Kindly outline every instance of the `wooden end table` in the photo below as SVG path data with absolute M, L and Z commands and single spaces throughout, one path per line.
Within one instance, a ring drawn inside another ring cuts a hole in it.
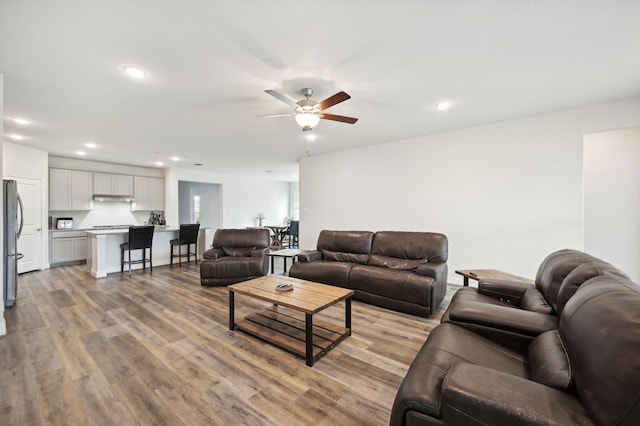
M 508 280 L 522 282 L 529 284 L 536 284 L 533 280 L 523 277 L 493 269 L 472 269 L 468 270 L 456 270 L 455 273 L 464 276 L 463 286 L 469 286 L 469 278 L 478 281 L 485 279 L 493 279 Z
M 344 288 L 315 283 L 285 276 L 266 276 L 228 286 L 229 294 L 229 330 L 238 329 L 270 343 L 292 353 L 305 358 L 307 366 L 313 367 L 314 361 L 326 353 L 351 333 L 351 298 L 355 292 Z M 242 321 L 234 322 L 234 297 L 236 293 L 260 299 L 274 304 L 274 306 L 246 316 Z M 345 328 L 323 321 L 313 321 L 314 314 L 343 300 L 345 301 Z M 285 292 L 275 291 L 277 284 L 290 284 L 294 286 L 293 290 Z M 300 313 L 304 313 L 304 319 L 300 318 Z

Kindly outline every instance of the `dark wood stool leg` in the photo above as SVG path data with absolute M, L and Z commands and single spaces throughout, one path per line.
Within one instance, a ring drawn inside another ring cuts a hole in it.
M 150 271 L 152 271 L 152 247 L 149 247 L 150 252 L 149 250 L 150 258 L 149 256 Z
M 121 248 L 121 273 L 123 273 L 124 267 L 124 249 Z
M 170 258 L 170 266 L 174 265 L 173 264 L 174 250 L 174 246 L 173 244 L 169 244 L 171 245 Z

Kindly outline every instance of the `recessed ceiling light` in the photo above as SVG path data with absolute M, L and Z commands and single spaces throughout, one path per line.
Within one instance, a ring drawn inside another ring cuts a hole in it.
M 162 166 L 165 164 L 162 162 L 156 162 L 156 164 L 155 162 L 156 166 Z
M 17 134 L 9 134 L 8 137 L 14 140 L 22 140 L 25 138 L 21 135 Z
M 88 142 L 84 144 L 87 148 L 93 149 L 97 147 L 96 143 Z
M 31 121 L 25 118 L 17 117 L 16 117 L 11 120 L 14 122 L 21 125 L 27 125 L 31 123 Z
M 122 66 L 122 70 L 130 76 L 139 79 L 143 78 L 147 76 L 147 72 L 137 67 L 127 65 L 123 65 L 125 66 Z
M 306 134 L 306 139 L 310 141 L 313 141 L 317 139 L 317 135 L 313 134 L 308 134 L 307 136 Z
M 86 152 L 82 151 L 76 151 L 76 154 L 80 156 L 82 156 L 86 155 Z
M 435 105 L 435 108 L 439 110 L 445 110 L 451 107 L 451 102 L 447 101 L 442 101 L 444 102 L 440 102 Z
M 174 157 L 171 157 L 171 160 L 175 162 L 179 161 L 180 159 L 180 158 L 176 156 L 172 156 Z
M 201 163 L 194 163 L 194 166 L 203 166 L 203 164 Z
M 265 173 L 273 173 L 273 170 L 265 170 Z

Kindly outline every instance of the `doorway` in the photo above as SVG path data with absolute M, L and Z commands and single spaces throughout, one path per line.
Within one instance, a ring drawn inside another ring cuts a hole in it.
M 23 208 L 24 220 L 22 233 L 17 243 L 17 251 L 24 255 L 17 263 L 18 274 L 36 270 L 42 269 L 42 249 L 43 245 L 42 220 L 42 181 L 35 179 L 16 177 L 15 179 L 18 184 L 18 193 L 20 194 L 23 204 Z
M 611 263 L 625 272 L 635 281 L 640 279 L 640 266 L 638 262 L 640 255 L 640 176 L 640 128 L 627 129 L 584 135 L 584 149 L 583 176 L 584 180 L 583 219 L 584 250 L 589 253 Z
M 222 221 L 221 185 L 217 184 L 185 181 L 179 181 L 178 193 L 179 197 L 178 215 L 180 224 L 193 223 L 200 223 L 201 228 L 211 228 L 213 231 L 221 227 Z

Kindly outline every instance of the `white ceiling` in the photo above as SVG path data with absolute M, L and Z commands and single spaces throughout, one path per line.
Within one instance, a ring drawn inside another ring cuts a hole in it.
M 184 167 L 226 173 L 239 173 L 294 181 L 299 157 L 412 137 L 523 116 L 640 95 L 640 0 L 488 1 L 240 1 L 191 0 L 187 1 L 3 0 L 0 5 L 0 73 L 4 74 L 4 134 L 19 133 L 27 138 L 19 142 L 64 157 L 76 157 L 75 150 L 88 151 L 84 159 L 153 167 L 157 160 L 165 163 L 164 167 Z M 310 143 L 292 118 L 262 119 L 255 115 L 290 112 L 290 107 L 263 92 L 272 88 L 298 101 L 302 87 L 313 87 L 317 101 L 344 89 L 353 98 L 330 109 L 330 113 L 360 118 L 355 126 L 323 120 L 313 131 L 318 139 Z M 137 82 L 120 71 L 123 64 L 137 65 L 149 71 L 148 78 Z M 8 120 L 19 115 L 30 118 L 34 124 L 24 128 Z M 453 107 L 445 112 L 434 109 L 435 102 L 451 99 Z M 82 145 L 91 140 L 100 146 L 88 150 Z M 171 162 L 170 156 L 180 156 L 180 162 Z

